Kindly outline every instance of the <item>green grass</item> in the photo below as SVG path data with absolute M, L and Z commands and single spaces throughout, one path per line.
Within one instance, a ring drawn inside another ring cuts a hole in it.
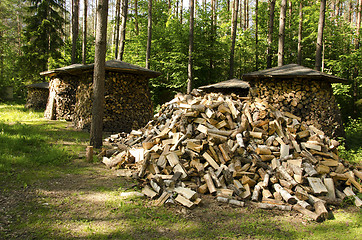
M 346 133 L 346 138 L 345 143 L 341 145 L 338 149 L 341 157 L 351 163 L 356 164 L 361 164 L 362 160 L 362 118 L 358 118 L 360 119 L 349 119 L 349 121 L 344 125 Z M 343 138 L 342 141 L 343 143 Z

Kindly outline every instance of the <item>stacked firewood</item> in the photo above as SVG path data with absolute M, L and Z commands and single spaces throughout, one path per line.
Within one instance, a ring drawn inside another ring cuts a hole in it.
M 28 88 L 28 92 L 26 105 L 25 106 L 26 108 L 39 109 L 44 109 L 46 106 L 49 94 L 49 89 L 47 88 Z
M 76 97 L 76 92 L 78 81 L 73 79 L 71 76 L 62 76 L 61 80 L 58 78 L 54 78 L 50 81 L 49 86 L 49 96 L 45 112 L 44 114 L 46 118 L 53 120 L 57 119 L 72 120 L 72 117 L 74 109 L 74 105 L 76 100 L 75 95 Z
M 353 196 L 356 206 L 361 206 L 362 202 L 353 192 L 357 191 L 362 192 L 358 179 L 362 179 L 362 173 L 339 158 L 337 150 L 338 142 L 329 138 L 323 132 L 312 125 L 302 124 L 300 118 L 288 112 L 279 111 L 260 99 L 251 100 L 233 95 L 229 96 L 213 93 L 203 95 L 195 91 L 192 96 L 179 94 L 171 101 L 163 105 L 159 113 L 142 129 L 134 130 L 129 134 L 114 134 L 105 140 L 105 145 L 112 146 L 103 158 L 103 162 L 110 168 L 120 168 L 132 170 L 134 177 L 138 178 L 143 187 L 142 193 L 154 200 L 155 206 L 176 202 L 182 205 L 191 208 L 201 203 L 200 194 L 213 194 L 219 202 L 241 206 L 252 204 L 264 209 L 297 210 L 317 221 L 323 221 L 328 215 L 328 204 L 339 204 L 345 196 Z
M 340 112 L 334 97 L 332 88 L 330 82 L 295 79 L 287 79 L 285 80 L 258 80 L 254 82 L 253 94 L 259 98 L 267 102 L 272 106 L 282 111 L 286 111 L 300 117 L 305 121 L 307 125 L 313 125 L 323 131 L 330 136 L 339 137 L 344 137 L 344 134 Z
M 137 129 L 147 124 L 147 123 L 152 117 L 152 104 L 148 86 L 148 80 L 145 76 L 126 73 L 108 72 L 106 74 L 105 89 L 105 100 L 103 126 L 105 132 L 118 132 L 122 131 L 129 132 L 133 129 Z M 86 75 L 84 75 L 82 80 L 80 81 L 76 96 L 76 101 L 74 111 L 73 121 L 75 126 L 80 129 L 90 129 L 91 116 L 92 110 L 92 99 L 93 87 L 92 82 L 93 78 L 91 72 Z

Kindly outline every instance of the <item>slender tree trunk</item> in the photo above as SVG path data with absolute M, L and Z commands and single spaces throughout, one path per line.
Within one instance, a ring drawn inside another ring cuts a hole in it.
M 180 22 L 182 25 L 183 21 L 183 0 L 180 0 Z
M 318 27 L 317 39 L 316 50 L 315 69 L 319 71 L 321 70 L 322 64 L 322 59 L 323 41 L 323 33 L 325 21 L 325 14 L 326 4 L 326 0 L 321 0 L 320 7 L 320 13 Z
M 115 21 L 115 39 L 115 59 L 118 59 L 119 47 L 119 41 L 120 23 L 120 10 L 121 0 L 117 0 L 116 2 L 116 6 Z
M 86 64 L 87 46 L 87 11 L 88 5 L 87 0 L 84 0 L 84 7 L 83 14 L 84 12 L 83 19 L 83 36 L 82 53 L 82 64 Z
M 245 0 L 247 1 L 246 10 L 247 21 L 245 22 L 247 23 L 246 27 L 248 30 L 249 26 L 249 0 Z
M 236 36 L 237 26 L 238 12 L 239 0 L 233 0 L 232 9 L 232 20 L 231 39 L 231 44 L 230 53 L 229 64 L 230 62 L 229 69 L 229 79 L 232 79 L 234 76 L 234 58 L 235 48 Z
M 216 0 L 211 0 L 211 27 L 210 42 L 210 46 L 211 50 L 213 50 L 216 37 Z M 214 65 L 214 61 L 213 54 L 210 54 L 209 69 L 210 67 L 209 74 L 209 83 L 212 78 L 213 76 Z
M 97 12 L 98 0 L 95 0 L 95 4 L 94 15 L 94 36 L 96 35 L 97 25 Z
M 272 48 L 272 40 L 274 25 L 274 16 L 275 6 L 276 0 L 269 0 L 269 19 L 268 32 L 267 41 L 268 45 L 267 50 L 267 68 L 271 68 L 272 66 L 272 55 L 273 57 Z
M 358 4 L 356 20 L 356 35 L 355 48 L 358 49 L 359 49 L 360 41 L 360 36 L 361 20 L 361 16 L 362 4 L 362 0 L 358 0 Z
M 303 22 L 303 0 L 300 0 L 299 11 L 299 20 L 298 37 L 298 43 L 297 64 L 302 65 L 302 40 Z
M 256 30 L 255 35 L 255 66 L 256 72 L 259 68 L 258 61 L 259 63 L 258 56 L 258 0 L 256 0 L 255 7 L 255 32 Z
M 284 65 L 284 49 L 285 31 L 286 12 L 286 6 L 287 2 L 286 0 L 282 0 L 281 3 L 280 17 L 279 26 L 279 32 L 278 51 L 278 66 L 280 66 Z
M 108 4 L 108 0 L 99 0 L 97 7 L 97 21 L 98 19 L 96 35 L 95 56 L 94 70 L 93 83 L 93 96 L 92 117 L 90 137 L 90 145 L 96 148 L 100 148 L 102 145 L 103 119 L 104 111 L 104 96 L 105 74 L 105 64 L 107 36 L 107 26 Z
M 72 41 L 72 51 L 71 62 L 72 64 L 76 63 L 77 59 L 77 44 L 79 29 L 79 0 L 72 0 Z
M 120 43 L 119 54 L 119 58 L 122 62 L 123 59 L 125 43 L 126 35 L 126 27 L 128 12 L 128 0 L 123 0 L 122 11 L 122 19 L 121 30 Z
M 248 29 L 247 28 L 248 16 L 247 6 L 248 4 L 248 0 L 244 0 L 244 30 Z
M 190 12 L 189 31 L 189 49 L 188 68 L 188 76 L 187 89 L 187 93 L 190 94 L 192 90 L 193 84 L 193 54 L 194 34 L 194 0 L 190 0 L 189 3 Z
M 148 33 L 147 41 L 146 58 L 146 68 L 149 69 L 150 69 L 150 59 L 151 51 L 152 33 L 152 0 L 148 0 L 148 29 L 147 33 Z
M 138 0 L 135 0 L 135 11 L 134 9 L 135 13 L 134 11 L 135 17 L 135 28 L 136 33 L 137 37 L 139 34 L 139 30 L 138 17 Z
M 241 0 L 239 0 L 239 20 L 240 18 L 239 22 L 240 20 L 239 25 L 239 29 L 241 29 L 242 31 L 243 27 L 243 1 Z
M 179 15 L 179 0 L 177 0 L 176 3 L 176 7 L 175 11 L 176 9 L 176 13 L 175 16 L 176 14 L 176 19 L 178 19 Z
M 351 24 L 352 23 L 352 19 L 353 5 L 353 1 L 351 0 L 349 2 L 347 17 L 347 21 Z

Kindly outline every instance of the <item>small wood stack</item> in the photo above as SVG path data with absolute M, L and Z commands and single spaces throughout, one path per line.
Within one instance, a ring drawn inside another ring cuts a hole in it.
M 105 91 L 105 100 L 103 125 L 104 131 L 111 132 L 118 132 L 122 131 L 129 132 L 133 129 L 136 129 L 147 124 L 147 123 L 152 117 L 152 104 L 148 86 L 148 79 L 146 76 L 128 73 L 106 72 Z M 79 84 L 76 96 L 76 104 L 75 102 L 73 121 L 76 128 L 83 129 L 90 129 L 91 117 L 92 109 L 93 77 L 92 73 L 83 74 L 83 77 Z
M 74 105 L 76 101 L 76 92 L 78 84 L 78 81 L 74 79 L 70 76 L 62 76 L 62 78 L 54 78 L 50 81 L 49 86 L 49 96 L 45 112 L 44 114 L 46 118 L 51 120 L 62 119 L 69 121 L 71 121 L 74 110 Z
M 26 108 L 39 109 L 44 109 L 46 106 L 49 95 L 49 93 L 48 82 L 44 82 L 42 83 L 38 83 L 32 84 L 27 86 L 28 91 L 27 98 L 27 102 L 25 106 Z
M 194 96 L 178 94 L 173 100 L 163 105 L 159 113 L 143 128 L 127 135 L 115 134 L 105 140 L 105 145 L 114 146 L 102 160 L 110 168 L 126 168 L 135 170 L 133 175 L 139 179 L 143 186 L 142 192 L 154 201 L 155 205 L 177 202 L 189 209 L 201 203 L 200 194 L 211 194 L 216 196 L 217 201 L 239 206 L 253 204 L 260 208 L 287 210 L 294 209 L 317 221 L 323 221 L 328 215 L 328 204 L 338 204 L 346 196 L 353 196 L 358 207 L 362 205 L 361 199 L 354 195 L 354 191 L 362 192 L 358 179 L 362 179 L 362 172 L 354 169 L 337 156 L 338 142 L 329 138 L 321 131 L 312 125 L 301 124 L 300 118 L 290 113 L 278 111 L 259 99 L 251 101 L 247 97 L 242 98 L 235 95 L 227 96 L 213 93 L 202 95 L 194 91 Z

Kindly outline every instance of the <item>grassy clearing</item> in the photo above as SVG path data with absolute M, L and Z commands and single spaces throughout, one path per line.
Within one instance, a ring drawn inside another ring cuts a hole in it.
M 138 190 L 132 180 L 118 177 L 115 171 L 110 171 L 98 163 L 89 164 L 77 156 L 80 151 L 84 151 L 89 137 L 88 133 L 73 130 L 66 121 L 47 121 L 42 118 L 43 113 L 24 109 L 22 105 L 0 104 L 0 239 L 115 239 L 324 239 L 358 239 L 362 234 L 362 213 L 360 209 L 351 206 L 333 211 L 335 218 L 321 223 L 310 222 L 295 212 L 267 211 L 249 208 L 234 208 L 218 203 L 210 196 L 203 197 L 204 205 L 193 210 L 188 210 L 178 206 L 168 207 L 153 207 L 147 199 L 137 198 L 122 198 L 120 192 Z M 349 150 L 344 150 L 351 155 L 356 156 Z

